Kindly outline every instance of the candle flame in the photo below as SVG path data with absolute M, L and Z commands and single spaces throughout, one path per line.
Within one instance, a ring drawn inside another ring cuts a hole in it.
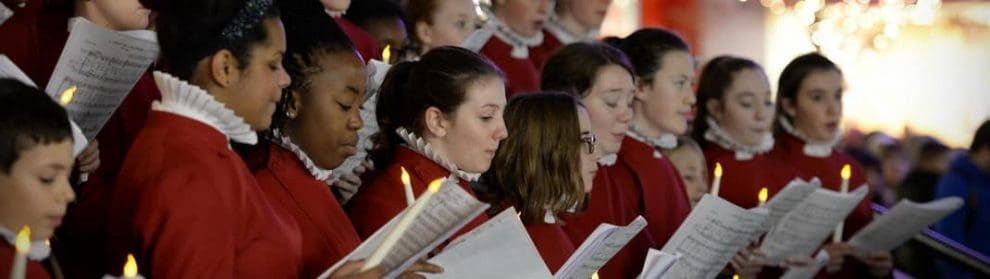
M 597 272 L 596 272 L 592 274 L 591 279 L 599 279 L 599 276 Z
M 26 224 L 19 232 L 17 235 L 15 245 L 16 251 L 21 254 L 25 254 L 29 252 L 30 248 L 30 238 L 31 230 Z
M 842 179 L 849 179 L 851 175 L 851 168 L 849 164 L 845 164 L 841 170 L 841 172 L 840 174 Z
M 50 240 L 45 240 L 45 244 L 47 247 L 51 247 L 50 242 Z
M 127 278 L 133 278 L 137 277 L 138 273 L 138 267 L 135 259 L 133 255 L 132 254 L 128 254 L 127 256 L 127 260 L 124 266 L 123 271 L 123 276 Z
M 442 186 L 443 179 L 436 179 L 431 182 L 428 187 L 428 191 L 433 192 L 435 193 L 439 191 L 441 186 Z
M 63 92 L 60 98 L 60 103 L 62 106 L 66 106 L 71 103 L 72 100 L 76 91 L 77 91 L 77 86 L 73 85 L 68 88 L 64 91 Z
M 716 162 L 716 166 L 715 168 L 714 175 L 718 177 L 721 177 L 723 172 L 722 167 L 720 163 Z
M 759 191 L 758 196 L 759 201 L 761 204 L 766 202 L 768 197 L 768 189 L 765 187 L 764 187 Z
M 733 279 L 739 279 L 740 278 L 738 274 L 734 274 L 733 277 Z
M 411 185 L 410 178 L 409 174 L 408 173 L 404 167 L 400 167 L 401 175 L 401 182 L 405 185 Z
M 386 45 L 383 50 L 382 53 L 383 62 L 390 63 L 391 53 L 391 47 L 390 45 Z

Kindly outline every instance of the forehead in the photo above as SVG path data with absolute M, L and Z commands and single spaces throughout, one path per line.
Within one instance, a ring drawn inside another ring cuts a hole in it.
M 43 144 L 39 143 L 21 150 L 17 159 L 13 164 L 11 169 L 14 170 L 24 166 L 28 169 L 35 169 L 45 167 L 54 164 L 58 164 L 66 167 L 70 166 L 73 160 L 72 153 L 72 139 L 66 139 L 60 142 Z
M 608 89 L 619 87 L 623 88 L 628 87 L 632 87 L 632 75 L 622 67 L 614 64 L 610 64 L 600 68 L 596 74 L 593 86 Z
M 769 91 L 769 82 L 762 70 L 750 68 L 746 68 L 738 71 L 732 75 L 733 78 L 730 86 L 730 90 L 735 91 L 750 91 L 753 93 L 765 93 Z
M 660 65 L 662 68 L 657 72 L 671 75 L 686 75 L 690 76 L 694 74 L 695 66 L 694 58 L 688 52 L 679 50 L 671 51 L 664 54 L 660 59 Z
M 320 86 L 330 84 L 338 84 L 341 86 L 352 86 L 357 88 L 362 94 L 366 86 L 365 66 L 353 51 L 342 50 L 329 53 L 317 54 L 316 59 L 320 72 L 314 74 L 311 78 L 311 85 L 316 86 Z
M 842 87 L 842 78 L 840 73 L 832 69 L 820 69 L 811 71 L 802 81 L 801 86 L 801 90 L 813 90 L 817 89 L 824 90 L 828 90 L 837 89 Z
M 496 76 L 484 76 L 475 79 L 468 84 L 466 88 L 465 104 L 476 107 L 480 107 L 490 105 L 496 105 L 502 107 L 504 107 L 506 103 L 504 81 Z

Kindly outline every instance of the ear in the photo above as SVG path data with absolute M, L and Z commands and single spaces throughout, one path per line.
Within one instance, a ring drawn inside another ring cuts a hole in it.
M 430 26 L 424 21 L 419 21 L 415 23 L 414 30 L 422 45 L 432 45 L 432 30 Z
M 210 64 L 210 76 L 214 83 L 216 83 L 219 87 L 226 88 L 238 83 L 239 81 L 239 70 L 237 61 L 233 53 L 226 49 L 222 49 L 210 57 L 209 66 Z
M 641 101 L 645 101 L 645 100 L 647 96 L 647 89 L 651 88 L 651 85 L 644 82 L 640 79 L 636 79 L 636 90 L 634 96 L 635 100 Z
M 302 94 L 295 90 L 293 90 L 288 93 L 292 95 L 292 102 L 285 104 L 283 108 L 285 112 L 287 117 L 291 119 L 295 119 L 299 114 L 300 109 L 303 105 Z
M 426 130 L 431 134 L 437 137 L 441 137 L 445 136 L 448 128 L 449 128 L 449 124 L 443 112 L 435 107 L 430 107 L 424 112 L 425 114 L 424 121 Z
M 796 116 L 796 109 L 797 111 L 795 99 L 787 97 L 783 97 L 778 101 L 781 103 L 782 113 L 792 118 Z
M 713 99 L 706 100 L 705 106 L 708 111 L 710 116 L 714 118 L 717 121 L 721 122 L 724 114 L 723 109 L 721 102 L 717 99 Z

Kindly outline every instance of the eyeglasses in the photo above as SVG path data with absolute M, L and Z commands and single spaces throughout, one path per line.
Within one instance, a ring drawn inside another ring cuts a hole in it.
M 595 135 L 589 132 L 582 132 L 580 140 L 586 145 L 587 149 L 586 149 L 588 154 L 594 154 L 596 146 L 597 138 Z

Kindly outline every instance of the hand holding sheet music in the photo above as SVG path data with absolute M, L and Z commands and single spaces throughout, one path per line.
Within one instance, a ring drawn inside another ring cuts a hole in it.
M 386 278 L 393 278 L 434 249 L 465 225 L 486 210 L 490 205 L 479 201 L 466 192 L 457 184 L 456 179 L 446 179 L 443 186 L 427 203 L 424 210 L 416 217 L 411 226 L 399 239 L 398 243 L 386 256 L 380 265 L 386 270 Z M 319 278 L 326 278 L 340 267 L 345 262 L 368 258 L 380 247 L 386 236 L 409 209 L 408 208 L 395 217 L 366 240 L 356 249 L 322 274 Z
M 816 255 L 812 263 L 807 266 L 801 267 L 791 267 L 782 275 L 781 279 L 810 279 L 814 277 L 827 263 L 829 259 L 828 253 L 822 248 Z
M 648 252 L 647 257 L 644 263 L 644 267 L 641 274 L 636 278 L 641 279 L 648 279 L 661 278 L 668 271 L 670 267 L 680 259 L 681 255 L 677 253 L 669 253 L 650 248 Z
M 762 228 L 768 214 L 765 208 L 759 207 L 747 210 L 739 207 L 721 198 L 706 194 L 662 249 L 665 253 L 681 253 L 681 258 L 668 270 L 663 278 L 713 278 L 721 271 L 737 252 L 754 240 Z
M 761 248 L 767 255 L 768 264 L 775 265 L 792 256 L 806 256 L 815 251 L 830 234 L 839 222 L 843 222 L 846 217 L 866 195 L 869 187 L 865 184 L 854 191 L 844 194 L 825 189 L 817 189 L 783 218 L 780 222 L 769 231 L 763 241 Z

